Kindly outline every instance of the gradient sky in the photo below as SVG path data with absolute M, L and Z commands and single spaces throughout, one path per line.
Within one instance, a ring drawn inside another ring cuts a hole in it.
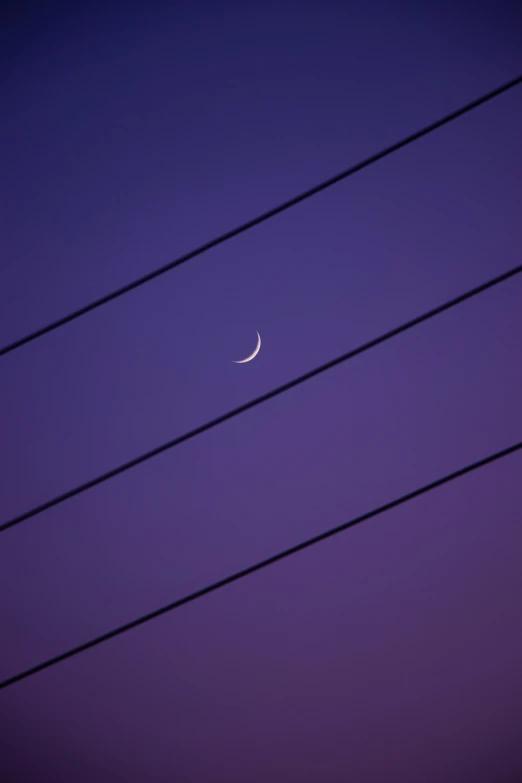
M 522 456 L 520 452 L 0 692 L 1 782 L 243 783 L 288 782 L 514 783 L 522 779 L 522 571 Z M 511 2 L 471 3 L 467 11 L 437 4 L 361 3 L 106 3 L 10 7 L 1 32 L 2 177 L 0 341 L 2 345 L 185 252 L 365 157 L 521 73 L 521 14 Z M 1 522 L 208 420 L 520 263 L 522 186 L 522 87 L 517 88 L 305 203 L 0 361 L 0 506 Z M 522 437 L 522 280 L 520 276 L 353 360 L 10 531 L 0 538 L 0 680 L 510 444 Z M 258 329 L 264 342 L 255 362 L 232 363 L 253 350 Z

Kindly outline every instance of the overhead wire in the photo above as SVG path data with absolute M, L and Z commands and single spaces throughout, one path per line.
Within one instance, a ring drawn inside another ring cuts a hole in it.
M 3 689 L 114 638 L 156 618 L 228 585 L 344 531 L 381 514 L 482 467 L 514 453 L 522 448 L 522 440 L 511 446 L 479 460 L 431 482 L 421 487 L 326 531 L 310 538 L 202 588 L 164 606 L 117 627 L 107 632 L 8 678 L 0 682 L 0 689 Z
M 130 469 L 247 411 L 364 352 L 369 350 L 495 286 L 514 277 L 522 272 L 522 265 L 518 265 L 503 273 L 430 310 L 331 360 L 264 394 L 222 415 L 108 471 L 9 520 L 0 525 L 0 533 L 44 512 Z
M 334 185 L 350 176 L 425 136 L 513 88 L 522 82 L 522 74 L 397 142 L 372 155 L 343 171 L 293 197 L 211 240 L 174 260 L 95 300 L 0 348 L 0 356 L 5 355 L 81 317 L 141 286 L 217 246 L 241 234 Z

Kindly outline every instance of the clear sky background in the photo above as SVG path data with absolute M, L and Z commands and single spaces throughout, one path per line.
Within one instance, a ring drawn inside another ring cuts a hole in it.
M 522 570 L 522 457 L 521 452 L 0 692 L 0 778 L 7 783 L 125 781 L 202 783 L 333 782 L 514 783 L 522 778 Z M 11 5 L 2 23 L 0 344 L 5 344 L 216 236 L 520 74 L 522 14 L 515 3 L 429 4 L 377 3 L 96 3 Z M 522 87 L 517 88 L 298 207 L 0 360 L 0 508 L 3 521 L 244 402 L 519 263 L 522 234 Z M 0 536 L 0 673 L 1 679 L 521 439 L 522 433 L 522 281 L 521 276 Z M 264 342 L 255 362 L 237 365 L 254 347 L 258 329 Z

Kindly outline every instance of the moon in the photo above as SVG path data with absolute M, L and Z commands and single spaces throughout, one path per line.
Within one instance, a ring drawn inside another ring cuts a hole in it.
M 258 332 L 256 332 L 257 334 L 257 344 L 255 350 L 248 356 L 245 359 L 241 360 L 233 360 L 235 364 L 236 363 L 245 363 L 250 361 L 255 358 L 259 351 L 261 346 L 261 340 L 260 336 Z

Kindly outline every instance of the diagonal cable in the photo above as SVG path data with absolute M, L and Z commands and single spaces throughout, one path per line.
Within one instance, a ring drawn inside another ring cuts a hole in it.
M 522 265 L 519 265 L 502 274 L 389 331 L 306 373 L 226 413 L 123 464 L 39 505 L 0 525 L 0 532 L 4 531 L 100 484 L 132 468 L 245 412 L 364 352 L 369 350 L 414 327 L 509 279 L 522 272 Z
M 434 131 L 515 87 L 522 82 L 522 74 L 412 134 L 374 154 L 347 169 L 248 221 L 168 263 L 60 318 L 0 348 L 0 356 L 7 354 L 29 343 L 114 300 L 219 245 L 245 232 L 343 180 Z
M 200 589 L 156 610 L 137 618 L 93 639 L 0 682 L 0 689 L 5 688 L 92 648 L 158 617 L 254 573 L 369 519 L 377 516 L 464 475 L 516 452 L 522 448 L 522 440 L 513 445 L 466 466 L 359 516 L 293 546 L 229 576 Z

